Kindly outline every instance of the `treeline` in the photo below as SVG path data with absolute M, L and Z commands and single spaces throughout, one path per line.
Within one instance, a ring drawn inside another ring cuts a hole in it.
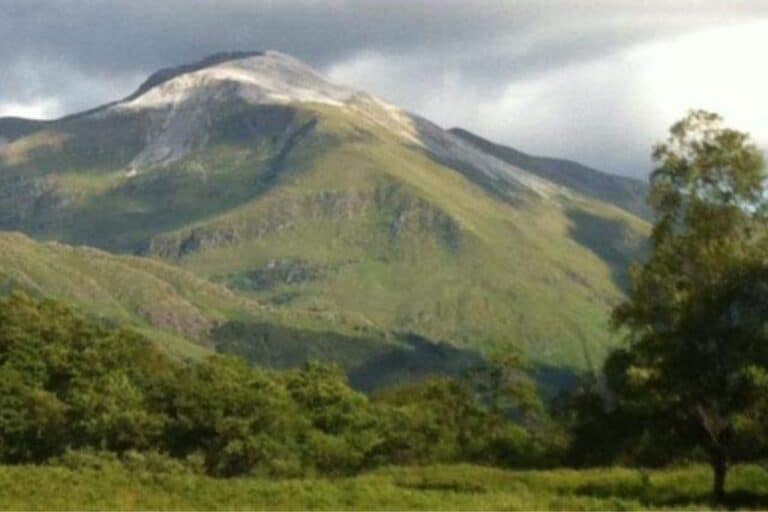
M 308 474 L 347 474 L 385 464 L 418 464 L 461 461 L 528 467 L 555 464 L 564 442 L 547 416 L 532 384 L 515 358 L 485 366 L 460 379 L 436 378 L 369 397 L 348 387 L 344 374 L 334 367 L 311 363 L 297 370 L 277 372 L 253 368 L 239 358 L 216 355 L 198 363 L 172 360 L 147 339 L 129 330 L 103 326 L 52 300 L 36 301 L 18 292 L 0 302 L 0 462 L 8 464 L 77 459 L 77 454 L 112 453 L 119 457 L 145 453 L 168 458 L 215 476 L 254 474 L 289 476 Z

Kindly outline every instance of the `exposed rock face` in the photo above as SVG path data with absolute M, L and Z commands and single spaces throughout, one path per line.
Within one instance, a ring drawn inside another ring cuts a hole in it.
M 242 218 L 240 222 L 215 223 L 152 238 L 146 253 L 168 259 L 177 259 L 205 250 L 236 245 L 249 240 L 256 240 L 276 233 L 294 228 L 297 224 L 314 220 L 328 220 L 342 222 L 387 211 L 384 216 L 388 226 L 388 234 L 392 243 L 405 236 L 416 234 L 433 238 L 439 243 L 452 250 L 457 249 L 461 239 L 461 229 L 457 222 L 445 212 L 420 198 L 412 196 L 396 185 L 377 189 L 371 193 L 323 192 L 305 196 L 298 200 L 276 202 L 262 215 Z

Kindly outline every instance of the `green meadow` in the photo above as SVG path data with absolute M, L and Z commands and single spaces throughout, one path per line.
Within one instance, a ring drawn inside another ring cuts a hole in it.
M 152 471 L 145 468 L 116 465 L 107 467 L 72 469 L 65 467 L 22 466 L 0 468 L 0 501 L 5 509 L 28 510 L 146 510 L 298 510 L 536 510 L 549 509 L 572 510 L 709 509 L 710 480 L 709 468 L 697 465 L 671 469 L 649 471 L 620 468 L 576 470 L 512 471 L 469 465 L 448 465 L 421 467 L 389 467 L 347 478 L 268 479 L 252 477 L 217 479 L 180 470 Z M 758 466 L 747 465 L 734 467 L 729 485 L 731 506 L 737 508 L 764 509 L 768 506 L 768 471 Z

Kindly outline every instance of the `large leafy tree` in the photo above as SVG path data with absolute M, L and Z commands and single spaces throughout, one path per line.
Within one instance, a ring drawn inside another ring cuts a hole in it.
M 629 299 L 614 310 L 615 324 L 629 333 L 629 345 L 609 358 L 606 374 L 615 407 L 643 420 L 643 436 L 669 441 L 663 446 L 706 451 L 713 469 L 713 498 L 721 502 L 725 496 L 725 483 L 729 462 L 747 454 L 740 449 L 747 443 L 754 452 L 760 431 L 761 397 L 765 397 L 768 365 L 768 238 L 766 234 L 766 177 L 762 155 L 745 133 L 723 127 L 720 116 L 703 111 L 694 111 L 671 127 L 669 138 L 654 149 L 654 158 L 658 165 L 651 178 L 650 203 L 657 217 L 652 234 L 652 251 L 645 263 L 634 269 Z

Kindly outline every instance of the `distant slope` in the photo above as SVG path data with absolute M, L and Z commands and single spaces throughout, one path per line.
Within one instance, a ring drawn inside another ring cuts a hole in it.
M 0 282 L 5 293 L 14 289 L 22 289 L 40 296 L 51 297 L 66 301 L 94 315 L 111 321 L 134 326 L 165 343 L 170 350 L 191 355 L 201 354 L 206 345 L 210 346 L 208 334 L 214 326 L 232 316 L 241 315 L 256 309 L 255 305 L 225 289 L 162 262 L 126 256 L 115 256 L 98 250 L 85 247 L 73 247 L 57 243 L 40 244 L 22 234 L 0 232 Z
M 648 190 L 647 183 L 636 179 L 609 174 L 569 160 L 529 155 L 510 147 L 494 143 L 462 128 L 453 128 L 448 131 L 488 153 L 504 161 L 555 183 L 569 188 L 586 196 L 616 205 L 644 219 L 650 219 L 651 213 L 645 201 Z
M 584 193 L 498 157 L 461 137 L 363 92 L 332 83 L 307 66 L 285 55 L 268 52 L 221 57 L 159 73 L 131 97 L 92 111 L 50 122 L 0 148 L 0 228 L 26 232 L 37 239 L 89 245 L 113 252 L 150 256 L 227 287 L 238 297 L 269 306 L 269 316 L 245 319 L 216 333 L 259 332 L 225 340 L 228 348 L 260 361 L 270 361 L 272 346 L 297 347 L 308 324 L 328 342 L 323 352 L 343 359 L 355 351 L 345 349 L 375 333 L 413 333 L 418 339 L 443 340 L 462 350 L 493 350 L 521 346 L 536 362 L 579 369 L 598 363 L 614 341 L 607 327 L 610 307 L 621 300 L 629 263 L 641 253 L 649 226 L 625 210 Z M 264 333 L 263 323 L 285 327 Z

